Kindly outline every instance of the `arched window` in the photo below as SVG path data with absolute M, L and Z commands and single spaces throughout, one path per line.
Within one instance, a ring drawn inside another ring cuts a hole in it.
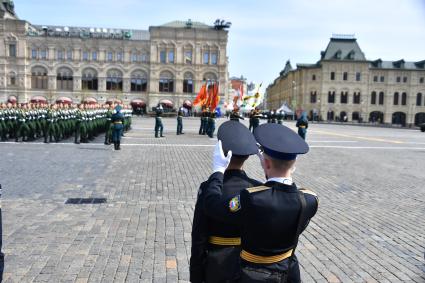
M 64 68 L 60 68 L 57 73 L 57 89 L 60 90 L 73 90 L 73 75 L 72 71 L 68 68 L 62 67 Z
M 416 106 L 421 106 L 422 104 L 422 93 L 417 93 L 416 102 Z
M 384 92 L 380 92 L 379 95 L 379 105 L 383 105 L 384 103 Z
M 401 101 L 401 105 L 406 105 L 407 103 L 407 94 L 408 93 L 404 92 L 403 91 Z
M 93 69 L 84 69 L 82 75 L 82 89 L 85 90 L 98 90 L 98 81 L 97 72 Z
M 333 91 L 329 91 L 328 94 L 328 103 L 335 103 L 335 91 L 331 92 Z
M 315 102 L 316 104 L 317 98 L 317 92 L 315 91 L 311 91 L 310 96 L 310 103 L 314 104 Z
M 47 71 L 44 67 L 38 66 L 33 68 L 32 69 L 31 87 L 34 89 L 47 89 L 48 85 L 48 80 Z
M 183 83 L 183 92 L 186 93 L 193 93 L 194 89 L 193 80 L 193 75 L 190 73 L 185 73 Z
M 137 72 L 133 72 L 131 76 L 131 91 L 134 92 L 146 92 L 147 90 L 147 78 L 146 73 L 145 73 L 141 71 L 135 71 Z
M 203 80 L 207 83 L 213 83 L 217 82 L 217 76 L 213 73 L 208 73 L 204 74 Z
M 123 89 L 123 81 L 122 72 L 118 70 L 114 69 L 113 70 L 109 70 L 107 73 L 106 84 L 106 90 L 111 91 L 122 91 Z
M 348 102 L 348 92 L 341 92 L 341 103 L 343 104 L 347 104 Z
M 399 97 L 399 93 L 397 92 L 394 93 L 393 101 L 393 105 L 398 105 Z
M 376 104 L 376 93 L 374 90 L 371 94 L 371 104 L 374 105 Z
M 159 91 L 162 92 L 170 92 L 170 93 L 174 92 L 174 82 L 172 73 L 168 72 L 169 71 L 165 71 L 160 74 L 159 85 Z
M 361 99 L 361 95 L 360 92 L 354 92 L 353 99 L 353 104 L 360 104 Z
M 193 47 L 190 45 L 186 45 L 184 48 L 184 63 L 187 64 L 192 64 L 193 60 Z

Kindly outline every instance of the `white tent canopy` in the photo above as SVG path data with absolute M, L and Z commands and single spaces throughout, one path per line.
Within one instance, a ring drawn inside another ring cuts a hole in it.
M 283 104 L 280 108 L 275 111 L 279 112 L 282 111 L 287 115 L 293 115 L 294 113 L 294 111 L 289 108 L 286 104 Z

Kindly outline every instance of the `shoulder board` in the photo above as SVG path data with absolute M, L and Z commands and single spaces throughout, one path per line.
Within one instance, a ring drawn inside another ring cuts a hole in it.
M 309 194 L 315 196 L 316 198 L 318 197 L 316 193 L 308 189 L 304 188 L 300 188 L 299 190 L 306 194 Z
M 247 188 L 247 191 L 250 193 L 258 192 L 260 191 L 264 191 L 270 189 L 270 187 L 264 186 L 256 186 L 258 187 Z

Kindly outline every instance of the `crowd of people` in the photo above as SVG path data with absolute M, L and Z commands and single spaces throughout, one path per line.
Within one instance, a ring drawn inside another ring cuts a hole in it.
M 0 140 L 3 141 L 28 142 L 43 139 L 44 143 L 59 142 L 73 137 L 75 143 L 87 143 L 93 140 L 97 136 L 103 133 L 105 134 L 105 144 L 110 144 L 112 140 L 112 133 L 113 127 L 112 120 L 112 116 L 116 110 L 114 105 L 84 104 L 77 105 L 63 104 L 54 104 L 50 105 L 37 103 L 19 104 L 0 104 Z M 123 121 L 123 131 L 130 130 L 132 110 L 125 106 L 121 111 L 125 119 Z

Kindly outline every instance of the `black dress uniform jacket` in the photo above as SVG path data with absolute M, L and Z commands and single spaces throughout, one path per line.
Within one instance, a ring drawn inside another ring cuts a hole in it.
M 290 254 L 296 243 L 297 230 L 301 207 L 300 192 L 304 197 L 306 205 L 301 223 L 302 231 L 306 228 L 310 220 L 316 213 L 318 206 L 318 198 L 313 192 L 303 189 L 299 190 L 295 184 L 289 185 L 276 182 L 268 182 L 262 186 L 242 190 L 240 194 L 233 198 L 222 195 L 221 191 L 223 184 L 223 174 L 217 172 L 211 175 L 207 183 L 208 187 L 203 190 L 203 203 L 206 215 L 219 219 L 225 219 L 241 223 L 242 272 L 241 277 L 241 282 L 280 282 L 285 273 L 289 273 L 288 282 L 300 282 L 299 267 L 295 255 L 275 262 L 265 262 L 265 260 L 279 258 L 284 254 Z M 293 264 L 288 268 L 289 261 Z
M 192 246 L 190 264 L 190 281 L 195 283 L 200 282 L 225 282 L 239 278 L 240 264 L 239 256 L 240 252 L 240 246 L 234 246 L 230 245 L 224 246 L 209 243 L 209 237 L 213 236 L 223 238 L 240 238 L 240 225 L 236 222 L 230 223 L 223 219 L 224 221 L 209 217 L 204 213 L 203 194 L 209 182 L 203 182 L 200 187 L 194 214 L 192 232 Z M 254 179 L 250 179 L 243 170 L 227 170 L 223 176 L 223 185 L 220 193 L 226 198 L 231 198 L 240 193 L 245 188 L 262 184 Z

